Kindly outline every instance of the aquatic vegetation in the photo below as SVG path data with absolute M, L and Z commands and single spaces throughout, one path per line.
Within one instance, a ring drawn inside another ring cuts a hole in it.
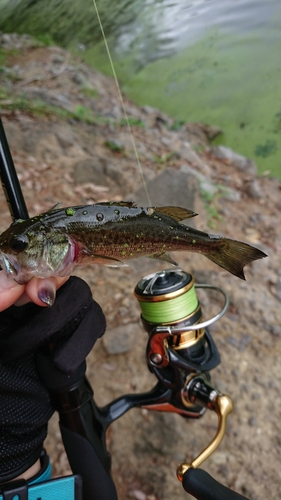
M 263 144 L 258 144 L 255 149 L 255 155 L 261 157 L 265 158 L 273 154 L 277 151 L 277 144 L 275 140 L 268 140 Z

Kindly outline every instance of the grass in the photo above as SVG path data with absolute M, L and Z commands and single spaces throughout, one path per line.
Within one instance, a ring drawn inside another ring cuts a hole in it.
M 218 185 L 214 185 L 217 189 L 217 193 L 211 193 L 207 191 L 200 187 L 200 194 L 206 211 L 207 217 L 207 223 L 210 228 L 216 230 L 217 222 L 223 220 L 223 218 L 219 212 L 217 204 L 218 199 L 223 195 L 224 186 Z
M 46 33 L 42 34 L 38 34 L 32 37 L 36 43 L 38 40 L 39 44 L 46 46 L 55 46 L 56 44 L 56 43 L 50 34 Z
M 120 143 L 118 141 L 114 141 L 108 140 L 104 142 L 105 146 L 113 152 L 116 153 L 124 153 L 125 151 L 124 146 Z
M 94 117 L 89 109 L 83 106 L 77 106 L 74 111 L 69 111 L 59 107 L 46 104 L 45 102 L 38 99 L 29 99 L 25 94 L 15 95 L 11 96 L 3 87 L 0 87 L 0 110 L 8 110 L 12 112 L 19 111 L 39 117 L 48 116 L 54 116 L 61 119 L 69 120 L 73 119 L 82 122 L 92 124 L 96 124 L 97 122 L 96 118 Z
M 178 154 L 176 151 L 172 151 L 170 152 L 165 154 L 159 155 L 154 155 L 153 159 L 156 164 L 157 164 L 158 168 L 159 169 L 163 169 L 168 166 L 171 161 L 175 159 L 178 159 Z
M 172 126 L 168 128 L 172 131 L 177 131 L 181 130 L 182 127 L 187 123 L 186 120 L 178 119 L 176 119 L 172 125 Z
M 133 117 L 128 117 L 128 121 L 126 118 L 122 118 L 119 122 L 119 125 L 122 126 L 127 126 L 129 123 L 129 126 L 135 126 L 143 128 L 145 128 L 145 123 L 140 119 Z
M 0 67 L 3 66 L 7 55 L 6 51 L 4 51 L 1 47 L 0 50 Z
M 89 97 L 95 99 L 98 97 L 98 91 L 96 89 L 87 87 L 83 87 L 81 91 L 87 97 Z

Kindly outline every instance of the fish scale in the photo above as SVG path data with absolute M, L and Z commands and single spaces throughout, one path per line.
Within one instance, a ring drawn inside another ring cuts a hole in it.
M 0 264 L 7 274 L 20 283 L 26 283 L 33 275 L 42 278 L 53 276 L 62 276 L 69 275 L 75 266 L 94 263 L 114 265 L 121 264 L 127 260 L 143 256 L 157 258 L 176 265 L 168 252 L 173 251 L 188 251 L 202 254 L 218 265 L 241 279 L 245 279 L 243 267 L 253 261 L 267 256 L 263 252 L 245 243 L 227 238 L 201 232 L 180 222 L 196 215 L 193 211 L 184 208 L 171 206 L 159 207 L 138 207 L 132 202 L 109 202 L 92 205 L 59 208 L 54 208 L 47 212 L 24 221 L 20 220 L 14 222 L 0 237 Z

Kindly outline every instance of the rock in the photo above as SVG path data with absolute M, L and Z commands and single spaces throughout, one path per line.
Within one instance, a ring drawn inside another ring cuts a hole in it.
M 73 82 L 77 84 L 78 85 L 87 87 L 87 79 L 85 75 L 81 72 L 76 72 L 73 76 L 72 78 Z
M 98 156 L 93 157 L 80 160 L 74 165 L 73 176 L 75 184 L 83 184 L 92 183 L 97 185 L 110 187 L 112 193 L 119 193 L 121 186 L 124 190 L 128 184 L 126 174 L 119 170 L 118 165 L 109 163 L 109 161 Z
M 70 129 L 66 126 L 62 127 L 58 126 L 55 130 L 55 134 L 61 146 L 65 149 L 70 147 L 74 145 L 75 143 L 75 137 L 71 129 Z
M 239 202 L 241 199 L 241 194 L 238 190 L 225 186 L 224 187 L 220 189 L 220 197 L 234 202 Z
M 98 185 L 106 185 L 107 179 L 108 181 L 105 171 L 105 162 L 98 157 L 91 157 L 93 158 L 88 158 L 80 160 L 75 164 L 73 173 L 73 177 L 75 184 L 84 184 L 89 182 L 94 183 Z
M 189 163 L 192 167 L 196 168 L 197 173 L 199 171 L 198 170 L 203 173 L 203 175 L 210 177 L 211 177 L 211 170 L 210 168 L 193 149 L 189 142 L 185 141 L 184 143 L 184 147 L 181 148 L 180 152 L 181 158 Z
M 40 100 L 51 106 L 58 106 L 69 111 L 73 111 L 75 108 L 72 103 L 70 97 L 66 92 L 63 94 L 59 92 L 44 89 L 44 88 L 31 87 L 27 88 L 26 86 L 25 92 L 29 98 L 32 98 Z
M 246 184 L 245 189 L 248 194 L 254 199 L 258 199 L 262 198 L 263 193 L 261 188 L 260 183 L 257 179 L 252 179 L 247 183 Z
M 196 211 L 197 198 L 199 197 L 199 188 L 197 178 L 193 171 L 191 169 L 186 171 L 173 169 L 174 168 L 166 168 L 163 172 L 147 183 L 147 190 L 151 197 L 152 202 L 154 206 L 175 205 Z M 140 205 L 147 205 L 146 193 L 144 187 L 142 187 L 133 194 L 133 199 Z M 191 219 L 189 223 L 190 226 Z
M 211 181 L 207 176 L 190 167 L 186 165 L 182 165 L 180 168 L 181 172 L 195 176 L 197 180 L 200 187 L 200 191 L 209 196 L 213 197 L 218 194 L 222 197 L 231 196 L 233 190 L 229 188 L 220 189 L 215 185 Z M 234 195 L 232 196 L 233 200 L 231 201 L 236 201 L 236 197 Z M 225 192 L 225 196 L 224 195 Z
M 279 325 L 270 325 L 269 329 L 273 336 L 276 337 L 281 337 L 281 326 Z
M 33 39 L 30 35 L 26 34 L 20 35 L 16 33 L 0 33 L 0 46 L 7 50 L 11 50 L 16 49 L 16 50 L 34 47 L 40 45 L 40 42 Z
M 207 180 L 203 180 L 205 181 L 200 182 L 200 189 L 205 193 L 212 197 L 216 195 L 218 192 L 218 188 L 212 184 L 212 183 Z
M 147 498 L 146 494 L 143 492 L 139 490 L 133 490 L 130 495 L 133 499 L 138 500 L 146 500 Z
M 18 148 L 22 149 L 23 145 L 23 141 L 22 132 L 16 124 L 12 122 L 8 121 L 5 125 L 5 131 L 8 142 L 9 145 L 11 149 L 15 149 L 16 150 Z
M 281 302 L 281 278 L 278 278 L 276 285 L 276 295 Z
M 215 157 L 221 160 L 225 160 L 229 162 L 238 169 L 253 175 L 257 175 L 257 169 L 256 165 L 253 160 L 247 158 L 233 151 L 229 148 L 224 146 L 218 146 L 211 149 Z
M 205 125 L 204 130 L 208 139 L 211 141 L 212 141 L 217 137 L 222 134 L 222 130 L 218 127 L 213 125 Z
M 249 417 L 248 422 L 249 426 L 254 427 L 256 427 L 258 422 L 256 417 Z
M 133 347 L 138 338 L 140 330 L 140 326 L 139 323 L 132 323 L 123 325 L 107 330 L 105 334 L 102 339 L 103 344 L 106 350 L 110 354 L 119 354 L 124 353 L 130 351 Z

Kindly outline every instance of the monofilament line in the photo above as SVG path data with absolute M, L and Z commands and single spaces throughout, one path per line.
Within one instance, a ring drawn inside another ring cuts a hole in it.
M 146 184 L 142 167 L 132 131 L 126 110 L 124 101 L 119 83 L 113 62 L 107 41 L 101 20 L 99 14 L 98 8 L 97 7 L 96 0 L 93 0 L 93 2 L 101 31 L 109 60 L 111 68 L 117 89 L 122 108 L 127 127 L 130 135 L 133 148 L 137 163 L 141 176 L 144 187 L 149 205 L 151 205 L 151 203 Z

